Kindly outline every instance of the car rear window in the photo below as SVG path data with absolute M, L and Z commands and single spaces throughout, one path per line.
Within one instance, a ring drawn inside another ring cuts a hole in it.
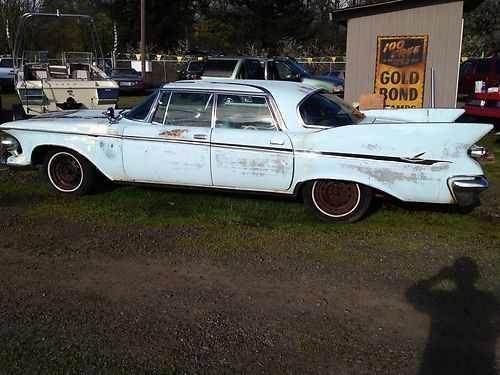
M 134 69 L 115 69 L 111 70 L 111 77 L 115 77 L 132 76 L 138 76 L 138 72 Z
M 300 104 L 299 111 L 302 118 L 306 126 L 329 127 L 335 127 L 356 124 L 366 116 L 335 95 L 324 92 L 316 92 L 310 96 Z
M 203 61 L 192 61 L 188 63 L 187 71 L 198 71 L 202 70 L 205 64 L 205 62 Z
M 0 67 L 4 67 L 11 68 L 13 67 L 13 60 L 10 58 L 2 58 L 0 61 Z
M 238 61 L 239 60 L 209 60 L 206 64 L 203 72 L 203 76 L 228 78 L 231 77 L 233 71 Z

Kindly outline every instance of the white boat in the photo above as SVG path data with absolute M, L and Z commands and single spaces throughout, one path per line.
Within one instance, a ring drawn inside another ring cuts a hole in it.
M 104 72 L 104 59 L 94 19 L 90 16 L 77 14 L 25 13 L 20 20 L 13 51 L 14 66 L 16 71 L 15 80 L 15 86 L 25 114 L 16 113 L 21 109 L 14 109 L 14 118 L 24 115 L 32 116 L 49 112 L 74 109 L 105 109 L 116 106 L 119 96 L 119 88 L 117 83 L 109 78 Z M 57 21 L 66 23 L 66 28 L 59 29 L 61 33 L 60 38 L 54 35 L 57 30 Z M 72 36 L 77 36 L 76 44 L 66 39 Z M 89 48 L 85 53 L 72 48 Z M 58 46 L 51 46 L 49 40 L 58 42 Z M 43 31 L 53 34 L 44 38 Z

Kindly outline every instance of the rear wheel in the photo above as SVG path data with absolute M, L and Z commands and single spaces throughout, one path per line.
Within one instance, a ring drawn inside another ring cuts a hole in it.
M 79 196 L 87 194 L 92 190 L 96 177 L 96 169 L 89 161 L 75 151 L 63 149 L 53 149 L 46 154 L 44 160 L 44 173 L 50 185 L 58 194 L 72 196 Z
M 314 215 L 323 221 L 328 222 L 338 222 L 351 223 L 360 219 L 367 211 L 371 202 L 373 193 L 371 189 L 363 185 L 352 182 L 335 180 L 317 180 L 307 182 L 303 190 L 303 195 L 304 203 Z

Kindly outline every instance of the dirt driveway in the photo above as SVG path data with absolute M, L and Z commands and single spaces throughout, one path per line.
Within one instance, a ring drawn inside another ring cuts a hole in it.
M 25 209 L 31 202 L 4 195 L 0 201 L 0 367 L 4 373 L 218 373 L 415 374 L 497 374 L 500 349 L 497 341 L 499 309 L 497 285 L 488 291 L 474 286 L 482 271 L 471 258 L 456 256 L 468 247 L 482 247 L 472 241 L 460 249 L 441 249 L 424 261 L 437 270 L 432 277 L 412 280 L 397 278 L 392 273 L 362 272 L 354 265 L 338 264 L 321 257 L 313 258 L 299 254 L 270 255 L 259 250 L 233 255 L 222 252 L 217 256 L 186 248 L 174 239 L 193 234 L 182 229 L 133 228 L 97 222 L 82 224 L 66 219 L 31 215 Z M 369 244 L 353 243 L 353 251 L 370 252 Z M 408 262 L 403 256 L 398 262 Z

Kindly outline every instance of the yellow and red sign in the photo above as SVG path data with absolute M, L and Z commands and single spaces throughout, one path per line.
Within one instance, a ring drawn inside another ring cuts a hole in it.
M 428 38 L 427 34 L 419 36 L 378 36 L 377 41 L 377 56 L 375 82 L 375 93 L 379 93 L 385 95 L 385 106 L 396 108 L 422 108 L 424 95 L 425 71 L 426 65 Z

